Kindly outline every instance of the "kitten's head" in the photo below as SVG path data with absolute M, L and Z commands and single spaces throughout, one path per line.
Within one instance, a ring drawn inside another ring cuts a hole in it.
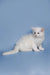
M 38 27 L 32 27 L 33 33 L 36 38 L 40 38 L 44 36 L 44 28 Z

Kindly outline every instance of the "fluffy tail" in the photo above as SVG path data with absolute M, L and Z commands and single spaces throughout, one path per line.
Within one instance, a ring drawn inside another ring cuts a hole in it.
M 7 55 L 14 54 L 19 52 L 19 47 L 15 47 L 14 50 L 13 50 L 6 52 L 2 53 L 2 55 Z

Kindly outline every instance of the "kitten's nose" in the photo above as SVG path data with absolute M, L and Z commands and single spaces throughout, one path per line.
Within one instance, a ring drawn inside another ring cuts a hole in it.
M 37 37 L 37 35 L 34 36 Z

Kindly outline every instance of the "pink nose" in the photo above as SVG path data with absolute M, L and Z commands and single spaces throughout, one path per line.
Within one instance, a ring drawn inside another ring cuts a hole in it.
M 37 35 L 34 36 L 37 37 Z

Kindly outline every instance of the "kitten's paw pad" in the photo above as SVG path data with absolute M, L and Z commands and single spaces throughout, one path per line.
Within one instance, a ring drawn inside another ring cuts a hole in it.
M 42 50 L 44 50 L 44 48 L 39 49 Z

